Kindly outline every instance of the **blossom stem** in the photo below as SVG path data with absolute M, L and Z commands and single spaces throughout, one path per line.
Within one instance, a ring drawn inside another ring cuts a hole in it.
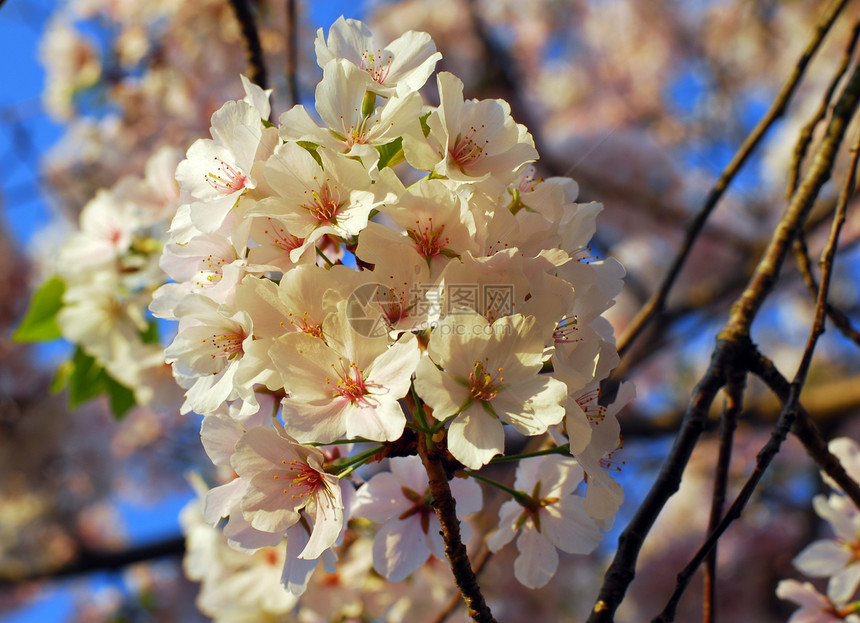
M 468 556 L 466 548 L 461 539 L 458 519 L 456 513 L 456 504 L 451 492 L 446 471 L 439 457 L 431 453 L 427 445 L 428 438 L 419 432 L 418 451 L 428 475 L 430 490 L 433 496 L 433 505 L 442 528 L 442 536 L 445 543 L 445 552 L 457 586 L 460 591 L 467 606 L 470 617 L 478 623 L 497 623 L 482 594 Z
M 323 259 L 329 267 L 335 266 L 334 265 L 334 263 L 326 256 L 324 252 L 317 247 L 315 247 L 315 251 L 317 255 Z
M 568 455 L 570 454 L 570 447 L 568 443 L 555 447 L 543 450 L 532 452 L 512 455 L 495 457 L 489 461 L 492 464 L 507 462 L 519 460 L 524 458 L 528 458 L 553 454 Z
M 358 438 L 336 440 L 334 441 L 325 443 L 321 442 L 307 442 L 303 444 L 315 447 L 323 446 L 336 445 L 342 445 L 356 443 L 368 443 L 370 440 L 364 438 L 356 437 Z
M 385 448 L 385 445 L 378 445 L 355 456 L 347 459 L 343 464 L 339 466 L 338 478 L 343 478 L 362 465 Z
M 417 394 L 413 382 L 410 386 L 410 392 L 416 407 L 414 416 L 420 427 L 421 432 L 428 432 L 429 428 L 427 417 L 420 398 Z
M 465 468 L 462 472 L 475 479 L 488 484 L 508 493 L 510 495 L 523 506 L 529 506 L 531 502 L 530 496 L 524 492 L 513 489 L 473 471 Z

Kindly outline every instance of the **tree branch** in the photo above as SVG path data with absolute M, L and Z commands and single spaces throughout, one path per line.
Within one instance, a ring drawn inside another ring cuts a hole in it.
M 725 502 L 729 470 L 736 426 L 742 407 L 745 384 L 745 373 L 728 375 L 726 387 L 727 391 L 726 404 L 721 422 L 718 459 L 715 471 L 714 486 L 707 532 L 712 533 L 716 528 L 722 515 Z M 716 619 L 716 575 L 717 549 L 716 544 L 707 557 L 704 576 L 703 599 L 703 623 L 713 623 Z
M 445 543 L 445 552 L 456 583 L 466 603 L 470 617 L 475 621 L 481 623 L 497 623 L 485 601 L 470 563 L 466 549 L 461 539 L 455 501 L 451 493 L 447 474 L 442 463 L 436 452 L 427 447 L 428 438 L 423 433 L 419 433 L 418 451 L 428 475 L 430 489 L 433 496 L 433 505 L 442 527 L 441 534 Z
M 718 336 L 710 366 L 693 393 L 678 436 L 657 479 L 629 525 L 620 536 L 616 555 L 606 575 L 588 623 L 609 623 L 635 574 L 635 565 L 643 542 L 667 500 L 678 490 L 683 471 L 703 429 L 708 410 L 717 392 L 725 383 L 730 373 L 747 370 L 756 353 L 750 338 L 750 326 L 775 283 L 790 243 L 802 224 L 821 188 L 830 175 L 836 153 L 860 99 L 860 65 L 854 70 L 835 108 L 825 137 L 819 146 L 812 166 L 775 230 L 770 242 L 747 287 L 733 306 L 727 324 Z M 776 428 L 772 442 L 762 450 L 762 470 L 766 467 L 781 442 L 777 435 L 785 435 L 795 419 L 791 409 L 784 409 Z M 732 512 L 740 512 L 746 502 L 740 494 L 720 526 L 728 526 Z M 761 476 L 754 472 L 742 494 L 751 494 Z
M 257 27 L 248 0 L 228 0 L 240 25 L 245 49 L 249 80 L 264 89 L 268 88 L 268 79 Z
M 0 587 L 9 587 L 23 583 L 44 580 L 51 580 L 82 575 L 98 571 L 118 571 L 130 565 L 170 556 L 179 556 L 185 553 L 185 537 L 180 535 L 160 541 L 131 547 L 118 551 L 95 551 L 82 548 L 78 556 L 71 563 L 57 569 L 41 571 L 26 576 L 16 577 L 0 577 Z
M 838 0 L 832 4 L 816 26 L 816 30 L 791 74 L 774 101 L 769 111 L 749 135 L 710 191 L 703 206 L 687 227 L 684 239 L 667 271 L 664 275 L 657 289 L 618 338 L 618 351 L 622 356 L 632 344 L 656 314 L 663 309 L 670 291 L 698 236 L 713 210 L 728 187 L 773 123 L 782 116 L 812 57 L 820 46 L 824 38 L 839 14 L 846 4 L 848 0 Z

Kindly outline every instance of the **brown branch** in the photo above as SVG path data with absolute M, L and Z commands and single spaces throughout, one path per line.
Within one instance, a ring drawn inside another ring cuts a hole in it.
M 860 34 L 860 23 L 856 23 L 854 27 L 847 47 L 839 67 L 812 118 L 801 130 L 794 151 L 790 176 L 787 184 L 786 197 L 790 198 L 796 191 L 802 163 L 805 157 L 815 129 L 824 118 L 836 89 L 848 68 Z
M 801 226 L 821 188 L 830 175 L 837 151 L 860 100 L 860 65 L 854 70 L 834 109 L 826 135 L 817 149 L 813 165 L 775 230 L 770 242 L 747 287 L 733 306 L 727 324 L 718 336 L 710 366 L 693 393 L 678 436 L 654 484 L 630 523 L 620 536 L 618 549 L 606 576 L 588 623 L 607 623 L 613 619 L 614 614 L 635 574 L 636 561 L 643 542 L 668 499 L 678 490 L 684 469 L 703 429 L 709 408 L 717 392 L 725 383 L 729 373 L 747 370 L 755 350 L 750 339 L 750 326 L 775 283 L 790 243 Z M 770 443 L 761 453 L 761 468 L 765 469 L 781 442 L 777 434 L 787 433 L 795 418 L 791 409 L 784 409 Z M 758 471 L 748 481 L 749 487 L 741 492 L 717 530 L 723 530 L 733 519 L 732 514 L 741 510 L 746 502 L 743 495 L 751 495 L 758 482 Z
M 134 564 L 165 557 L 182 555 L 185 551 L 185 536 L 178 536 L 165 540 L 132 547 L 118 551 L 95 551 L 83 548 L 75 559 L 68 564 L 57 569 L 37 572 L 26 576 L 14 577 L 0 577 L 0 587 L 9 587 L 28 582 L 59 579 L 100 571 L 117 571 Z
M 793 248 L 799 271 L 807 288 L 813 296 L 817 296 L 819 287 L 812 272 L 811 262 L 809 257 L 808 250 L 802 231 L 795 240 Z M 853 325 L 849 317 L 831 304 L 827 302 L 825 310 L 832 323 L 837 327 L 844 336 L 860 346 L 860 333 Z
M 297 73 L 297 52 L 298 48 L 297 39 L 297 21 L 296 0 L 286 0 L 286 22 L 285 26 L 286 34 L 286 78 L 289 101 L 288 106 L 291 107 L 299 103 L 300 95 L 298 90 Z
M 244 44 L 249 80 L 266 90 L 268 83 L 267 74 L 256 23 L 248 0 L 229 0 L 230 5 L 240 26 Z
M 470 617 L 480 623 L 497 623 L 494 618 L 482 594 L 467 554 L 466 548 L 461 539 L 458 519 L 456 513 L 456 504 L 451 492 L 446 471 L 436 449 L 428 449 L 428 441 L 424 433 L 419 433 L 418 451 L 428 475 L 430 488 L 433 498 L 433 505 L 442 527 L 441 534 L 445 543 L 445 552 L 456 583 L 467 606 Z
M 742 407 L 745 384 L 745 374 L 731 374 L 727 379 L 727 392 L 726 405 L 722 419 L 720 434 L 718 459 L 716 468 L 710 514 L 707 533 L 712 533 L 716 528 L 722 515 L 725 502 L 729 470 L 737 420 Z M 716 619 L 716 575 L 717 549 L 716 544 L 707 557 L 704 576 L 703 623 L 713 623 Z
M 793 426 L 800 408 L 799 400 L 818 340 L 824 332 L 826 302 L 839 235 L 845 220 L 846 205 L 854 187 L 856 166 L 860 149 L 860 132 L 858 132 L 850 152 L 852 156 L 849 173 L 842 188 L 828 239 L 822 257 L 822 280 L 819 288 L 814 319 L 802 358 L 790 387 L 782 412 L 768 441 L 756 457 L 756 465 L 725 517 L 710 534 L 695 556 L 678 576 L 675 589 L 662 613 L 654 619 L 654 623 L 668 623 L 673 621 L 680 599 L 694 574 L 704 559 L 714 551 L 718 540 L 732 522 L 739 518 L 761 479 Z M 778 272 L 778 264 L 769 269 L 774 273 Z M 856 70 L 851 82 L 860 74 L 860 70 Z M 843 104 L 848 88 L 839 102 Z
M 752 131 L 710 191 L 703 206 L 687 227 L 683 241 L 667 271 L 664 275 L 657 289 L 622 333 L 618 341 L 618 351 L 622 356 L 658 312 L 664 308 L 668 295 L 698 236 L 710 215 L 725 191 L 772 124 L 782 116 L 808 64 L 839 14 L 847 3 L 847 0 L 838 0 L 832 4 L 816 26 L 816 30 L 787 81 L 783 86 L 766 115 Z
M 860 510 L 860 485 L 846 471 L 841 463 L 829 450 L 827 443 L 818 430 L 808 411 L 801 406 L 794 424 L 793 433 L 803 445 L 809 455 L 822 471 L 826 473 L 837 484 L 854 503 L 856 507 Z M 780 373 L 769 359 L 758 353 L 756 357 L 751 360 L 750 371 L 761 379 L 774 393 L 781 401 L 786 402 L 789 397 L 791 384 Z
M 432 623 L 444 623 L 457 609 L 462 603 L 462 598 L 460 594 L 455 592 L 437 616 Z M 476 557 L 474 565 L 475 576 L 479 576 L 485 565 L 493 555 L 491 551 L 485 548 L 480 555 Z
M 734 333 L 748 335 L 754 318 L 775 284 L 789 247 L 800 230 L 821 188 L 830 177 L 837 151 L 842 141 L 849 122 L 853 116 L 860 101 L 860 66 L 856 66 L 835 107 L 827 132 L 818 149 L 814 160 L 806 177 L 792 198 L 787 211 L 778 224 L 764 255 L 760 261 L 747 288 L 732 308 L 728 325 L 724 333 L 725 338 Z

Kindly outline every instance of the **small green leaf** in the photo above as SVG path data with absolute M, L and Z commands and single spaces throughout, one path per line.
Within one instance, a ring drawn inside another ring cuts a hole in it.
M 49 341 L 63 337 L 56 319 L 58 313 L 63 307 L 62 297 L 65 290 L 65 282 L 58 277 L 51 277 L 33 295 L 28 310 L 12 337 L 15 342 L 26 342 Z
M 431 113 L 429 112 L 424 115 L 422 115 L 419 119 L 422 129 L 425 138 L 429 136 L 430 130 L 427 120 Z
M 75 351 L 71 361 L 73 368 L 68 380 L 69 398 L 70 407 L 75 408 L 105 392 L 106 388 L 105 373 L 102 367 L 79 347 Z
M 140 335 L 142 342 L 146 344 L 159 344 L 160 337 L 158 323 L 154 320 L 149 320 L 146 331 L 142 331 Z
M 70 369 L 58 374 L 51 387 L 61 389 L 67 382 L 69 393 L 69 404 L 71 408 L 76 408 L 82 404 L 103 394 L 107 394 L 115 419 L 121 419 L 136 403 L 133 391 L 110 376 L 105 369 L 90 356 L 78 347 L 70 361 L 63 365 Z
M 117 420 L 122 419 L 131 408 L 136 405 L 136 401 L 133 391 L 113 378 L 105 372 L 105 384 L 111 407 L 114 416 Z
M 404 153 L 402 147 L 402 137 L 399 137 L 391 142 L 376 148 L 380 155 L 378 166 L 379 170 L 387 166 L 392 167 L 401 162 L 405 159 Z
M 59 365 L 51 382 L 49 389 L 51 394 L 57 394 L 64 390 L 68 386 L 71 375 L 74 369 L 74 364 L 70 361 L 66 361 Z

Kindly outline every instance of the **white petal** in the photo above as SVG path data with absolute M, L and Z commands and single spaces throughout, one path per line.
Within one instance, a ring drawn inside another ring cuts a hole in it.
M 514 564 L 515 576 L 520 583 L 529 588 L 539 588 L 547 584 L 554 574 L 558 565 L 558 555 L 555 547 L 536 530 L 531 522 L 527 522 L 520 536 L 516 542 L 520 553 Z
M 425 542 L 425 536 L 422 530 L 419 515 L 414 515 L 406 520 L 391 520 L 380 529 L 376 536 L 373 548 L 374 568 L 391 581 L 399 581 L 404 579 L 427 560 L 430 553 Z

